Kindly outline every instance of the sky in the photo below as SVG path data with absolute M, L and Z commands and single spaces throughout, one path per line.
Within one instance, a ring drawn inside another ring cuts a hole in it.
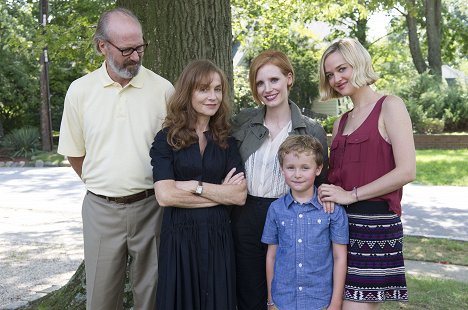
M 389 24 L 391 17 L 387 11 L 383 12 L 379 12 L 374 14 L 370 16 L 368 23 L 369 30 L 368 35 L 369 41 L 373 41 L 383 36 L 387 33 L 387 29 L 386 29 Z M 320 39 L 326 36 L 330 32 L 329 27 L 325 22 L 312 22 L 310 28 L 313 31 L 318 35 Z

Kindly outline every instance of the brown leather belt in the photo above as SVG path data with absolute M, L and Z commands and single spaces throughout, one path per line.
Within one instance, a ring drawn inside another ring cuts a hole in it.
M 130 204 L 141 200 L 149 197 L 155 194 L 154 189 L 149 189 L 138 193 L 126 196 L 120 197 L 108 197 L 103 195 L 99 195 L 89 191 L 88 192 L 98 197 L 105 199 L 109 202 L 114 202 L 120 204 Z

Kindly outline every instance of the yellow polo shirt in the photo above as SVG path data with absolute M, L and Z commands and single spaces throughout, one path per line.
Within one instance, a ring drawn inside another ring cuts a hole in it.
M 156 134 L 162 128 L 162 123 L 166 115 L 166 102 L 173 92 L 173 87 L 171 83 L 153 72 L 141 66 L 139 73 L 124 88 L 108 76 L 105 63 L 100 68 L 74 81 L 70 86 L 66 95 L 59 139 L 58 153 L 66 156 L 77 157 L 85 156 L 82 173 L 82 179 L 87 189 L 94 193 L 112 197 L 124 196 L 140 192 L 153 187 L 152 172 L 150 161 L 149 150 Z

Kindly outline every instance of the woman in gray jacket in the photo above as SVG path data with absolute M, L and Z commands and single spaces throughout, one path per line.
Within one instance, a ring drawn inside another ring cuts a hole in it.
M 267 309 L 267 287 L 265 267 L 267 246 L 261 243 L 261 238 L 268 208 L 271 202 L 289 191 L 281 172 L 277 157 L 278 148 L 288 135 L 297 134 L 307 134 L 315 137 L 323 144 L 324 150 L 328 150 L 325 130 L 319 123 L 301 114 L 299 107 L 289 99 L 289 93 L 294 81 L 294 70 L 288 58 L 284 53 L 277 51 L 265 51 L 258 55 L 253 61 L 250 67 L 249 78 L 250 86 L 254 99 L 261 107 L 244 109 L 235 116 L 233 122 L 233 136 L 237 141 L 241 156 L 245 166 L 245 173 L 248 186 L 248 196 L 245 206 L 235 207 L 232 212 L 232 226 L 236 253 L 237 297 L 239 310 Z M 316 180 L 317 187 L 326 180 L 328 164 L 328 152 L 325 152 L 324 167 L 321 174 Z

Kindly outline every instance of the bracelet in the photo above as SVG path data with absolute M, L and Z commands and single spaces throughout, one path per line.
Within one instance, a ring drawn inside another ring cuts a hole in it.
M 357 192 L 357 188 L 355 187 L 353 187 L 353 193 L 356 199 L 356 202 L 360 201 L 359 200 Z
M 275 304 L 272 300 L 271 303 L 268 299 L 266 305 L 269 306 L 274 306 Z

